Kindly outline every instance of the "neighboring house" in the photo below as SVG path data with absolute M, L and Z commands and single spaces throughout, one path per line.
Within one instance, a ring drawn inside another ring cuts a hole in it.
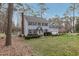
M 25 36 L 31 35 L 35 35 L 33 34 L 38 35 L 44 35 L 45 32 L 48 32 L 49 29 L 49 25 L 47 20 L 39 17 L 31 16 L 24 16 L 24 20 L 25 18 L 24 23 L 24 32 Z

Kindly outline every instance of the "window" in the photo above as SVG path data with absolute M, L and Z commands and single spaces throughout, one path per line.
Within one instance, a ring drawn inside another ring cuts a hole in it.
M 33 32 L 35 34 L 38 32 L 34 29 Z
M 37 25 L 37 23 L 35 22 L 28 22 L 28 25 Z
M 30 34 L 36 34 L 38 32 L 34 29 L 29 29 L 28 32 Z
M 41 25 L 41 23 L 38 23 L 38 25 Z
M 42 26 L 48 26 L 48 23 L 42 23 Z
M 28 22 L 28 25 L 32 25 L 32 22 Z
M 48 23 L 45 23 L 45 26 L 48 26 Z
M 33 22 L 33 25 L 37 25 L 37 23 L 35 22 Z
M 28 32 L 30 35 L 32 32 L 32 30 L 30 28 Z
M 42 26 L 44 26 L 44 23 L 42 23 Z

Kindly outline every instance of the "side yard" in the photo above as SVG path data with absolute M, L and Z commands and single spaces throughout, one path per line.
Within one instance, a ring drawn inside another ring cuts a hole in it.
M 6 48 L 5 43 L 5 38 L 4 34 L 1 34 L 0 32 L 0 52 L 0 56 L 31 56 L 32 54 L 32 48 L 26 43 L 25 43 L 23 38 L 15 37 L 17 36 L 12 36 L 12 45 L 11 46 L 7 46 Z M 1 38 L 2 37 L 3 35 L 3 38 Z
M 27 44 L 29 44 L 33 49 L 33 55 L 36 55 L 43 56 L 41 55 L 46 56 L 74 56 L 72 55 L 76 56 L 79 55 L 79 35 L 75 35 L 65 34 L 67 35 L 55 36 L 48 36 L 39 38 L 35 38 L 28 40 L 27 39 L 25 40 Z

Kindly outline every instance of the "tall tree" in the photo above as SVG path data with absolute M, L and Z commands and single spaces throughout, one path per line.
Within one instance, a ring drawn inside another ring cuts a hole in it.
M 45 13 L 48 8 L 47 8 L 45 3 L 39 3 L 40 11 L 39 9 L 39 14 L 42 19 L 43 15 L 45 15 Z
M 22 17 L 21 23 L 21 27 L 22 33 L 20 34 L 24 35 L 24 12 L 27 10 L 25 9 L 23 4 L 20 4 L 23 6 L 19 9 L 21 12 L 21 19 Z
M 29 11 L 33 12 L 33 11 L 29 5 L 27 4 L 23 4 L 19 3 L 18 5 L 17 3 L 19 13 L 21 14 L 21 20 L 22 18 L 21 23 L 21 32 L 22 30 L 21 34 L 24 35 L 24 15 L 26 15 L 30 12 Z
M 72 21 L 73 26 L 72 24 L 73 28 L 73 31 L 71 32 L 75 32 L 75 23 L 74 23 L 76 19 L 75 20 L 75 15 L 77 8 L 77 4 L 74 3 L 70 5 L 69 10 L 69 11 L 72 15 L 72 19 L 73 23 Z
M 20 13 L 21 15 L 21 34 L 24 35 L 24 13 L 25 11 L 24 4 L 20 3 L 16 4 L 14 5 L 16 5 L 14 9 L 16 11 Z M 18 25 L 18 20 L 17 23 Z
M 77 19 L 76 27 L 75 25 L 76 31 L 77 32 L 79 33 L 79 16 Z
M 61 19 L 60 16 L 56 15 L 52 18 L 54 19 L 52 20 L 54 24 L 58 25 L 57 26 L 61 25 L 62 21 L 61 23 Z
M 66 32 L 71 32 L 71 26 L 72 28 L 71 24 L 71 20 L 69 16 L 68 17 L 68 12 L 67 10 L 64 14 L 64 21 Z
M 74 2 L 73 7 L 71 7 L 73 11 L 73 32 L 75 32 L 75 27 L 74 23 L 75 17 L 75 4 Z
M 22 17 L 22 24 L 21 22 L 22 26 L 21 25 L 22 28 L 22 34 L 24 34 L 24 12 L 21 13 Z
M 5 45 L 7 46 L 11 45 L 11 33 L 12 29 L 11 28 L 12 24 L 12 20 L 13 10 L 13 3 L 9 3 L 8 6 L 8 13 L 7 17 L 8 17 L 7 23 L 7 27 L 6 36 L 6 40 Z
M 6 8 L 7 6 L 5 6 L 6 4 L 4 4 L 2 3 L 0 4 L 1 6 L 0 6 L 0 20 L 2 24 L 1 25 L 2 25 L 2 27 L 0 26 L 1 29 L 2 29 L 2 32 L 5 32 L 5 28 L 6 28 L 6 20 L 8 19 L 6 18 L 7 13 L 6 12 L 7 11 L 7 8 Z M 5 6 L 5 7 L 4 7 Z
M 0 4 L 0 10 L 1 8 L 1 2 Z

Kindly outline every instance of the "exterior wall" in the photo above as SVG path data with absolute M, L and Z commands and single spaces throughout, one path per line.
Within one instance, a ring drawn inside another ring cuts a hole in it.
M 38 27 L 40 26 L 37 25 L 28 25 L 28 21 L 26 20 L 25 19 L 24 26 L 24 32 L 26 37 L 29 33 L 28 34 L 29 29 L 37 29 L 37 27 Z M 49 28 L 49 23 L 48 26 L 41 26 L 40 27 L 43 27 L 42 28 L 45 33 L 46 28 L 47 30 L 47 31 L 52 33 L 53 34 L 58 33 L 59 29 L 58 31 L 58 28 Z
M 43 30 L 42 34 L 43 32 L 44 34 L 45 30 L 49 30 L 49 27 L 47 26 L 40 26 L 36 25 L 38 26 L 32 25 L 28 25 L 28 31 L 30 29 L 35 30 L 39 27 L 41 27 Z M 33 33 L 33 32 L 32 31 L 32 33 Z M 29 34 L 29 33 L 28 32 L 28 34 Z M 35 33 L 34 32 L 34 34 L 35 34 Z
M 49 28 L 49 32 L 54 33 L 58 33 L 59 31 L 59 29 L 57 28 Z

